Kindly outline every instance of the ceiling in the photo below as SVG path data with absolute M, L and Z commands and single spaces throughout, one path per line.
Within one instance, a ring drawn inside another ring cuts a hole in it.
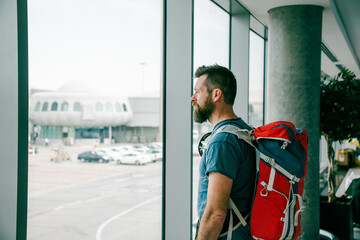
M 346 67 L 355 73 L 357 78 L 360 79 L 360 0 L 269 0 L 237 0 L 256 17 L 266 25 L 268 26 L 268 11 L 273 8 L 282 6 L 293 5 L 305 5 L 303 4 L 324 6 L 323 17 L 322 40 L 324 46 L 337 58 L 332 60 L 322 51 L 322 63 L 321 65 L 322 71 L 331 77 L 339 73 L 339 65 Z

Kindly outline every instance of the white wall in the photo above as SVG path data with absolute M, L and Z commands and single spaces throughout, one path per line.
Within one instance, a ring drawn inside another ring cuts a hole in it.
M 192 179 L 192 159 L 191 155 L 192 135 L 192 122 L 190 98 L 192 94 L 192 34 L 193 0 L 167 0 L 166 2 L 165 35 L 166 41 L 165 60 L 164 64 L 166 88 L 165 89 L 165 106 L 164 113 L 165 117 L 164 128 L 165 157 L 164 162 L 165 166 L 164 199 L 164 211 L 165 223 L 164 236 L 166 240 L 174 240 L 191 239 Z
M 18 121 L 18 74 L 17 41 L 17 1 L 13 0 L 1 0 L 0 3 L 0 108 L 1 112 L 0 125 L 0 189 L 0 239 L 16 239 L 16 225 L 17 203 L 17 143 Z
M 236 114 L 240 117 L 246 122 L 248 122 L 249 91 L 249 36 L 250 18 L 250 14 L 238 4 L 234 4 L 232 7 L 231 28 L 231 38 L 230 55 L 231 53 L 230 62 L 230 69 L 234 74 L 237 80 L 237 93 L 236 98 L 234 104 L 234 110 Z

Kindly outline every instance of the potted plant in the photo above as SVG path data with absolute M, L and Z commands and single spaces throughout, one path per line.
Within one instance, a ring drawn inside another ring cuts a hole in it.
M 338 75 L 328 81 L 322 80 L 320 87 L 321 92 L 320 119 L 320 128 L 321 134 L 325 137 L 327 144 L 328 162 L 329 160 L 328 173 L 328 184 L 329 188 L 328 193 L 328 198 L 329 202 L 333 201 L 335 197 L 334 187 L 335 183 L 334 163 L 335 152 L 332 144 L 337 141 L 343 141 L 358 137 L 360 136 L 360 126 L 359 122 L 360 114 L 360 85 L 359 80 L 355 80 L 355 74 L 346 68 L 343 68 Z
M 342 142 L 360 136 L 360 81 L 355 79 L 355 74 L 344 67 L 337 76 L 329 80 L 322 80 L 320 87 L 321 92 L 320 111 L 320 129 L 321 133 L 325 138 L 327 145 L 328 163 L 328 175 L 327 179 L 328 185 L 328 197 L 326 202 L 320 202 L 320 213 L 321 217 L 320 221 L 321 227 L 332 232 L 343 240 L 343 236 L 339 236 L 340 233 L 336 234 L 333 227 L 326 229 L 323 225 L 334 226 L 340 231 L 339 222 L 343 222 L 338 217 L 344 217 L 350 221 L 345 227 L 345 232 L 351 231 L 350 234 L 346 233 L 344 239 L 351 238 L 352 228 L 351 213 L 351 203 L 346 203 L 346 199 L 335 199 L 335 173 L 334 169 L 335 159 L 335 152 L 332 144 L 337 141 Z M 342 205 L 337 214 L 337 209 L 336 205 Z M 324 222 L 335 220 L 333 224 Z M 344 207 L 348 209 L 349 213 L 345 213 Z M 329 214 L 334 216 L 329 218 Z M 329 208 L 326 210 L 323 208 Z

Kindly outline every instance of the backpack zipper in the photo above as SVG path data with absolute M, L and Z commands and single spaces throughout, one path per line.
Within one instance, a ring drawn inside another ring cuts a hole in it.
M 284 149 L 286 149 L 287 146 L 291 144 L 291 141 L 287 139 L 282 138 L 266 137 L 259 137 L 255 139 L 257 140 L 255 141 L 258 141 L 262 139 L 266 139 L 270 140 L 268 139 L 272 140 L 283 141 L 283 143 L 281 147 L 279 148 Z

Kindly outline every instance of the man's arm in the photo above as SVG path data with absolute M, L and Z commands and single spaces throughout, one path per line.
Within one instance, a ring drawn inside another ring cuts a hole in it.
M 226 216 L 228 204 L 229 199 L 233 180 L 219 173 L 215 172 L 211 172 L 209 175 L 209 182 L 208 186 L 207 203 L 203 215 L 202 215 L 199 227 L 197 240 L 208 240 L 217 239 L 221 231 Z

